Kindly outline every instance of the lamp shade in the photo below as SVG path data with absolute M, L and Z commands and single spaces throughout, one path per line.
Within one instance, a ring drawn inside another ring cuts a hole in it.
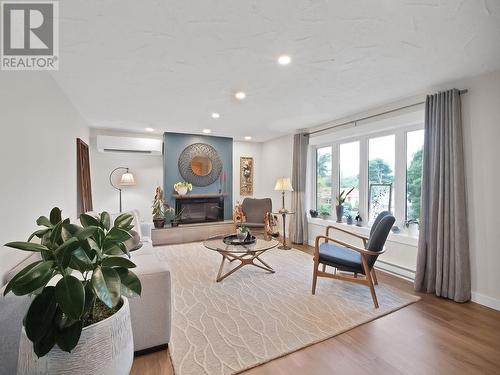
M 287 178 L 281 177 L 277 179 L 274 190 L 279 191 L 293 191 L 293 189 L 291 183 L 290 178 Z
M 133 174 L 127 171 L 127 172 L 122 175 L 119 184 L 122 186 L 131 186 L 135 185 L 135 180 Z

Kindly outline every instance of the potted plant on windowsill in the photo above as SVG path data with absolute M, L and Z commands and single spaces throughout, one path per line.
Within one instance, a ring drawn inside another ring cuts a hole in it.
M 152 206 L 152 210 L 153 222 L 156 229 L 160 229 L 164 227 L 165 223 L 164 210 L 164 206 L 165 204 L 163 191 L 159 185 L 156 189 L 155 195 Z
M 337 222 L 342 222 L 342 219 L 344 215 L 344 207 L 343 205 L 345 201 L 349 195 L 354 189 L 354 187 L 352 187 L 349 191 L 343 190 L 337 197 L 336 195 L 336 200 L 338 204 L 336 206 L 336 210 Z
M 192 184 L 184 181 L 183 181 L 175 183 L 174 186 L 174 190 L 180 195 L 185 195 L 190 191 L 192 190 Z
M 66 374 L 70 373 L 89 374 L 129 374 L 133 360 L 133 342 L 128 301 L 126 297 L 141 295 L 141 283 L 137 276 L 129 270 L 136 265 L 125 257 L 109 255 L 119 249 L 125 254 L 129 255 L 124 243 L 131 235 L 133 216 L 127 213 L 119 216 L 111 223 L 110 215 L 104 212 L 97 217 L 84 214 L 80 217 L 81 225 L 71 224 L 69 219 L 62 220 L 60 209 L 53 208 L 48 218 L 43 216 L 37 220 L 37 224 L 44 227 L 31 234 L 27 242 L 10 242 L 4 246 L 30 252 L 39 252 L 41 259 L 30 264 L 13 277 L 6 287 L 4 295 L 12 291 L 17 296 L 34 295 L 24 320 L 19 349 L 18 374 Z M 39 237 L 40 243 L 31 242 L 34 237 Z
M 326 210 L 321 210 L 320 215 L 320 217 L 324 220 L 325 220 L 330 216 L 330 212 Z
M 414 237 L 418 237 L 419 227 L 419 221 L 416 219 L 410 219 L 406 221 L 405 221 L 404 225 L 407 230 L 409 236 Z
M 347 212 L 345 216 L 346 218 L 346 222 L 348 225 L 352 225 L 353 223 L 353 217 L 351 213 L 349 212 Z

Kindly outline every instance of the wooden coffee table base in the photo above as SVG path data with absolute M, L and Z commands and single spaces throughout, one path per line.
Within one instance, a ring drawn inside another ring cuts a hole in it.
M 219 270 L 217 275 L 216 282 L 220 282 L 221 281 L 244 266 L 248 265 L 252 265 L 259 268 L 263 269 L 271 273 L 275 272 L 272 267 L 262 260 L 259 256 L 267 250 L 263 250 L 259 251 L 244 253 L 233 253 L 225 251 L 218 251 L 220 255 L 221 253 L 222 259 Z M 240 261 L 240 263 L 234 268 L 222 275 L 223 268 L 226 260 L 228 261 L 228 265 L 234 261 Z M 261 264 L 254 263 L 256 261 L 260 262 Z

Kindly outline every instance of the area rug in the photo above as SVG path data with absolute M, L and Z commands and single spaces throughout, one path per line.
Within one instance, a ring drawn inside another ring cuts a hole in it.
M 234 374 L 334 336 L 394 311 L 420 299 L 385 285 L 376 286 L 380 309 L 374 309 L 369 290 L 366 286 L 319 277 L 315 297 L 311 293 L 312 267 L 312 256 L 297 250 L 286 251 L 274 249 L 267 252 L 261 257 L 277 271 L 273 274 L 252 266 L 244 267 L 219 283 L 214 282 L 222 256 L 217 253 L 207 249 L 200 242 L 157 248 L 159 256 L 171 268 L 173 308 L 172 315 L 172 336 L 168 347 L 176 375 L 221 374 Z

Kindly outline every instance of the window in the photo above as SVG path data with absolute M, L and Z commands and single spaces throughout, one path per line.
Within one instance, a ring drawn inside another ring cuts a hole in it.
M 329 146 L 316 149 L 316 207 L 319 212 L 326 212 L 331 213 L 332 205 L 332 147 Z
M 392 129 L 375 132 L 373 128 L 367 128 L 370 133 L 360 134 L 361 128 L 345 133 L 344 139 L 340 136 L 330 144 L 324 144 L 316 146 L 316 195 L 311 197 L 318 211 L 328 211 L 335 220 L 336 195 L 343 191 L 353 190 L 344 203 L 344 222 L 349 214 L 354 218 L 359 211 L 363 224 L 369 226 L 381 211 L 390 210 L 396 218 L 396 225 L 404 229 L 403 222 L 419 218 L 420 210 L 420 194 L 422 174 L 422 158 L 424 139 L 423 124 L 396 126 Z
M 347 198 L 344 204 L 344 211 L 346 215 L 350 214 L 354 217 L 358 214 L 359 208 L 359 189 L 360 145 L 359 140 L 354 142 L 340 144 L 339 149 L 339 187 L 340 185 L 339 193 L 345 190 L 348 191 L 352 188 L 354 189 Z
M 369 221 L 372 222 L 380 212 L 387 210 L 394 212 L 394 194 L 393 189 L 394 185 L 395 157 L 395 134 L 386 136 L 369 139 L 368 183 L 369 209 Z
M 420 216 L 420 204 L 421 190 L 423 150 L 424 142 L 424 129 L 414 131 L 406 132 L 406 148 L 407 152 L 406 163 L 406 220 L 418 220 Z

